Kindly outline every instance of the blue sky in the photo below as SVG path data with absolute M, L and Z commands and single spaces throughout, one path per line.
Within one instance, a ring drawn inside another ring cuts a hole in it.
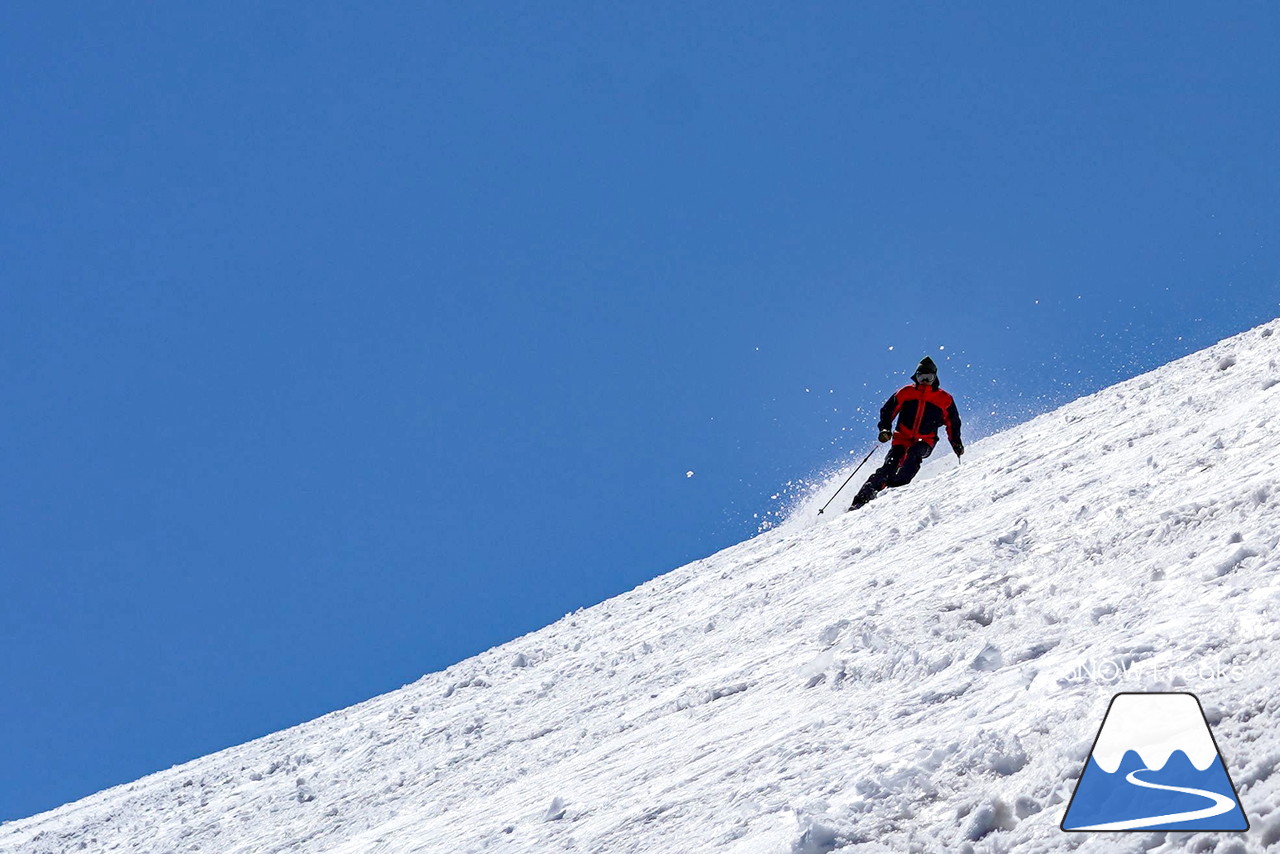
M 0 459 L 7 487 L 0 515 L 0 819 L 18 818 L 385 692 L 755 533 L 780 490 L 871 447 L 874 411 L 926 353 L 934 356 L 974 438 L 1280 314 L 1280 175 L 1277 164 L 1280 11 L 1272 4 L 693 4 L 513 3 L 484 4 L 6 4 L 0 18 L 0 394 Z

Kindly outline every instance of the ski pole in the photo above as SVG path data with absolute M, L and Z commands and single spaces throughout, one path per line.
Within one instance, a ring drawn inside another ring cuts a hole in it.
M 857 466 L 846 480 L 836 492 L 828 501 L 823 507 L 819 509 L 818 514 L 822 515 L 827 507 L 834 501 L 836 496 L 844 489 L 860 469 L 869 459 L 876 449 L 874 445 L 871 450 Z

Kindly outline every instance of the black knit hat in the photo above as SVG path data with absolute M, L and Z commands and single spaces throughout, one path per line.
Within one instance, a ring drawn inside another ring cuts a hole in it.
M 935 379 L 933 384 L 937 385 L 937 366 L 930 357 L 926 356 L 920 362 L 915 372 L 912 376 L 913 381 L 920 373 L 929 373 L 934 375 Z

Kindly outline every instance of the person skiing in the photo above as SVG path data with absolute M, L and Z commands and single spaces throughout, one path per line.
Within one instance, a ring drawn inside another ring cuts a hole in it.
M 938 439 L 938 428 L 945 425 L 949 442 L 958 458 L 965 453 L 960 431 L 961 419 L 953 397 L 939 387 L 936 364 L 927 356 L 921 360 L 912 377 L 913 383 L 890 396 L 880 411 L 878 440 L 883 443 L 892 440 L 892 445 L 882 466 L 871 475 L 856 495 L 849 510 L 859 509 L 887 487 L 899 487 L 908 484 L 918 472 L 924 459 L 930 455 Z M 893 430 L 893 422 L 896 417 L 898 426 Z

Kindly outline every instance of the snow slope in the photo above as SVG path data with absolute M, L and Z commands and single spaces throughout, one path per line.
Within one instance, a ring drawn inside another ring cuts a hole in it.
M 925 464 L 932 476 L 851 514 L 812 516 L 824 493 L 783 526 L 382 697 L 0 829 L 0 853 L 58 852 L 407 854 L 411 852 L 721 852 L 743 854 L 822 852 L 1261 851 L 1280 843 L 1280 582 L 1280 442 L 1280 322 L 1275 321 L 973 445 L 962 466 L 942 451 Z M 1253 827 L 1247 834 L 1065 834 L 1058 824 L 1113 693 L 1146 689 L 1194 691 L 1201 699 Z

